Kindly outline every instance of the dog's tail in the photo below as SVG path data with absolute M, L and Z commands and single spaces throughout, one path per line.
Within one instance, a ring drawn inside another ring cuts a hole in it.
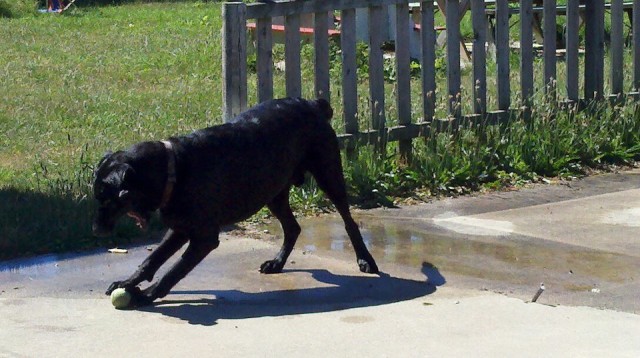
M 322 116 L 323 117 L 328 121 L 332 118 L 333 114 L 333 110 L 330 104 L 327 100 L 323 98 L 320 98 L 316 100 L 317 106 Z

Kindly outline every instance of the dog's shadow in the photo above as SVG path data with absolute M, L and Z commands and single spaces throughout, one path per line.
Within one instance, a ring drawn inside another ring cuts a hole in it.
M 216 298 L 206 298 L 194 300 L 173 300 L 167 299 L 157 302 L 151 306 L 141 308 L 142 311 L 157 313 L 170 317 L 178 318 L 194 325 L 215 325 L 219 319 L 239 319 L 269 316 L 282 316 L 343 310 L 353 308 L 383 305 L 418 298 L 435 292 L 437 287 L 445 284 L 446 280 L 435 267 L 427 263 L 423 263 L 421 272 L 425 275 L 425 280 L 421 281 L 393 277 L 387 274 L 376 276 L 355 276 L 337 275 L 325 270 L 290 270 L 285 272 L 309 272 L 315 280 L 331 286 L 250 293 L 237 290 L 175 291 L 171 293 L 183 295 L 193 294 L 214 296 Z

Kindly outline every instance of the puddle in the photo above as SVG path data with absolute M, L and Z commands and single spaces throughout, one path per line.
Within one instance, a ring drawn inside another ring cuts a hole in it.
M 536 288 L 542 281 L 549 287 L 566 292 L 588 291 L 596 285 L 610 284 L 619 285 L 633 281 L 640 269 L 640 264 L 637 258 L 512 234 L 507 222 L 475 223 L 476 229 L 466 229 L 472 225 L 462 219 L 445 217 L 433 221 L 384 219 L 356 216 L 366 244 L 383 270 L 386 264 L 397 264 L 410 267 L 419 267 L 422 262 L 428 262 L 436 266 L 448 282 L 451 275 L 505 285 L 517 285 Z M 335 215 L 300 220 L 302 232 L 296 247 L 304 250 L 322 252 L 349 258 L 353 258 L 353 250 L 340 218 Z M 279 225 L 276 221 L 269 228 L 272 233 L 282 237 Z
M 17 274 L 27 276 L 37 276 L 47 278 L 57 275 L 60 271 L 59 262 L 61 259 L 59 255 L 45 255 L 29 259 L 25 259 L 8 261 L 0 265 L 0 276 L 4 273 L 13 274 Z

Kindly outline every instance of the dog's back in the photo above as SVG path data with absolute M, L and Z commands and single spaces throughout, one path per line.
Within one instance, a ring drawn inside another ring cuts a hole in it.
M 172 139 L 178 142 L 178 174 L 187 172 L 188 177 L 179 178 L 182 188 L 178 189 L 195 195 L 182 195 L 190 200 L 202 201 L 202 206 L 218 212 L 214 215 L 224 223 L 243 219 L 257 211 L 288 185 L 300 185 L 304 180 L 304 174 L 319 156 L 330 156 L 339 159 L 339 152 L 337 138 L 329 122 L 334 111 L 326 100 L 306 100 L 298 98 L 286 98 L 267 101 L 247 110 L 228 123 L 196 131 L 189 135 Z M 244 205 L 238 205 L 237 197 L 242 196 Z M 212 194 L 209 199 L 204 193 Z

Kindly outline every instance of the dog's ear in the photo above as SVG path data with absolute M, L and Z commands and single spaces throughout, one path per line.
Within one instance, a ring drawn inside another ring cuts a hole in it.
M 326 99 L 323 98 L 319 98 L 316 100 L 317 106 L 324 119 L 328 121 L 333 117 L 333 110 L 330 104 Z
M 113 152 L 111 151 L 107 151 L 100 160 L 94 170 L 94 178 L 97 174 L 97 173 L 102 166 L 113 154 Z

